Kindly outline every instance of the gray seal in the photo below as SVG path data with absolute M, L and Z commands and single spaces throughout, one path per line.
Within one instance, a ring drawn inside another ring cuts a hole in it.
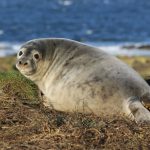
M 116 113 L 125 114 L 137 122 L 150 122 L 150 112 L 143 106 L 143 102 L 145 105 L 150 104 L 150 87 L 137 72 L 117 58 L 95 47 L 90 46 L 76 41 L 66 39 L 58 38 L 47 38 L 43 39 L 37 39 L 29 41 L 22 46 L 19 51 L 17 55 L 17 61 L 16 66 L 23 75 L 31 80 L 37 84 L 39 88 L 44 94 L 47 98 L 45 101 L 45 105 L 46 105 L 57 110 L 63 111 L 72 112 L 76 111 L 84 113 L 93 113 L 99 115 L 102 113 L 105 114 L 112 114 Z

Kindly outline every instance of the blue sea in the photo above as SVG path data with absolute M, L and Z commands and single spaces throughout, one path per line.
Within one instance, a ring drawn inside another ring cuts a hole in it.
M 148 48 L 150 44 L 150 0 L 33 0 L 29 1 L 25 0 L 0 0 L 0 56 L 2 57 L 8 55 L 13 54 L 17 52 L 21 44 L 29 40 L 37 38 L 54 37 L 68 38 L 79 41 L 96 46 L 109 52 L 113 54 L 126 55 L 150 55 L 150 50 L 146 49 L 142 50 L 138 49 L 141 45 L 146 45 Z

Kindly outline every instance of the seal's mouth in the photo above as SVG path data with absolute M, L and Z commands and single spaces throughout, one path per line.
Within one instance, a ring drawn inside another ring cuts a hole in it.
M 20 70 L 21 73 L 26 76 L 30 76 L 34 74 L 36 71 L 32 70 L 31 71 L 27 70 Z
M 26 76 L 30 76 L 34 74 L 36 71 L 36 66 L 34 65 L 29 64 L 24 66 L 25 65 L 22 65 L 17 62 L 16 64 L 16 68 L 20 71 L 20 73 Z
M 20 73 L 24 75 L 25 76 L 31 76 L 35 74 L 36 70 L 37 69 L 19 69 Z

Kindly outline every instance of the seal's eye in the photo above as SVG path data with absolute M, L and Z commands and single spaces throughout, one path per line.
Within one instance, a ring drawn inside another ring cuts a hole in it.
M 21 50 L 18 55 L 21 56 L 23 53 Z
M 39 54 L 34 54 L 34 58 L 37 60 L 39 60 L 40 56 L 39 58 Z

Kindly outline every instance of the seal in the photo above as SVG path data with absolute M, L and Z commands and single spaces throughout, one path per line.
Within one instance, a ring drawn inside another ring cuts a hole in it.
M 26 77 L 35 82 L 46 97 L 45 104 L 46 105 L 57 110 L 71 112 L 77 111 L 83 113 L 93 113 L 99 116 L 101 113 L 108 114 L 112 114 L 116 113 L 125 114 L 137 122 L 150 122 L 150 112 L 143 106 L 149 104 L 150 104 L 150 87 L 139 74 L 130 67 L 117 58 L 95 47 L 88 45 L 75 41 L 67 39 L 59 38 L 44 38 L 42 39 L 37 39 L 26 42 L 20 49 L 17 55 L 17 61 L 16 66 L 21 73 Z

